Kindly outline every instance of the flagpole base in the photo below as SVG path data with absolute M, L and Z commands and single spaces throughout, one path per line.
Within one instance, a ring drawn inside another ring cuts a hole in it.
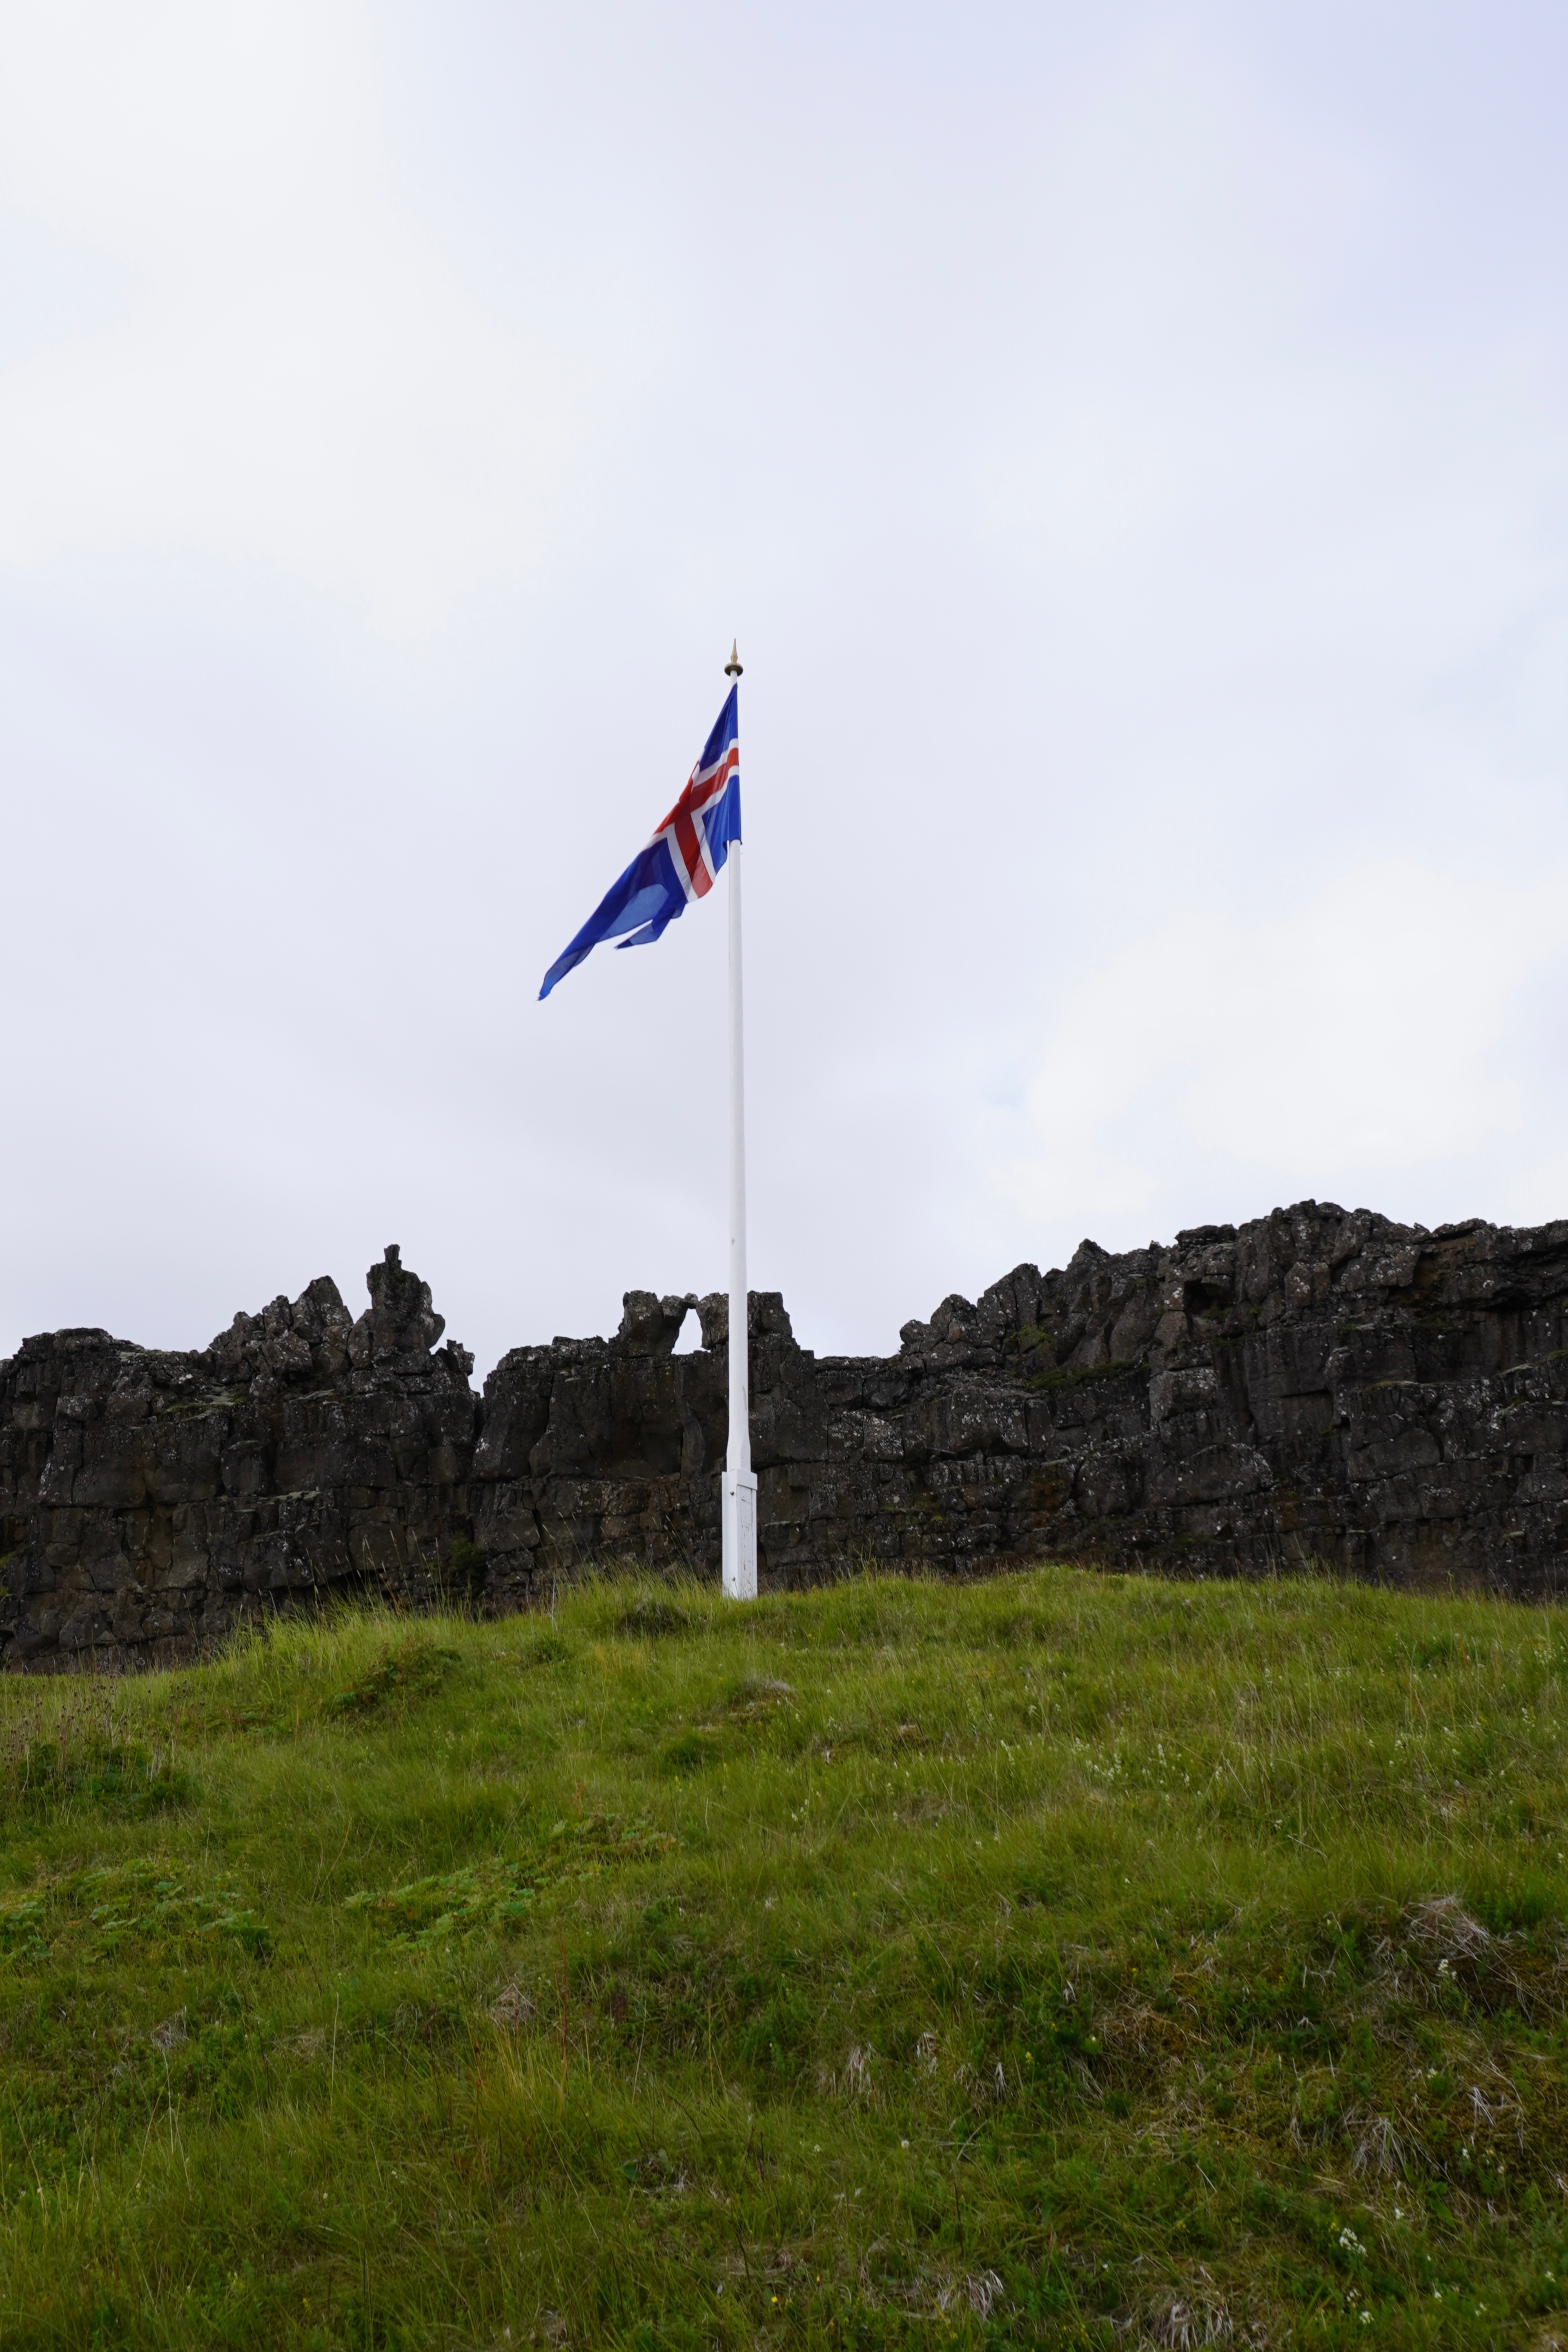
M 722 1590 L 728 1598 L 749 1601 L 757 1597 L 756 1477 L 752 1472 L 721 1472 Z

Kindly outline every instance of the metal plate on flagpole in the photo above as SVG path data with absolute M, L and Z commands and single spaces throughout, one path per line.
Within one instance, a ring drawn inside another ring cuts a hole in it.
M 752 1472 L 721 1472 L 722 1588 L 727 1597 L 746 1600 L 757 1597 L 756 1477 Z

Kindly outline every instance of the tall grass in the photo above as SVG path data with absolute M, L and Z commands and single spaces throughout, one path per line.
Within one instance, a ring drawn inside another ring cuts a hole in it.
M 0 1684 L 0 2347 L 1059 2344 L 1546 2345 L 1568 2295 L 1564 1718 L 1568 1629 L 1553 1612 L 1311 1582 L 1195 1586 L 1045 1570 L 967 1589 L 876 1579 L 737 1610 L 706 1588 L 603 1581 L 572 1591 L 552 1615 L 491 1623 L 363 1614 L 282 1625 L 203 1668 L 107 1685 Z

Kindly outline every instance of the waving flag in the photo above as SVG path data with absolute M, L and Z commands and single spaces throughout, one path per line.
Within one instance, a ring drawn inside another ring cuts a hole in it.
M 726 859 L 730 844 L 741 842 L 737 684 L 731 689 L 681 797 L 545 975 L 540 992 L 541 1000 L 602 940 L 614 940 L 623 948 L 656 941 L 691 900 L 706 897 Z

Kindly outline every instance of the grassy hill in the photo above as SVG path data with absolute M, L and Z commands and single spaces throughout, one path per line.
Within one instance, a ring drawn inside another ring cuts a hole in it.
M 737 1609 L 706 1590 L 607 1582 L 573 1592 L 554 1615 L 489 1623 L 360 1616 L 282 1629 L 208 1667 L 127 1684 L 0 1684 L 0 2347 L 1240 2345 L 1551 2346 L 1568 2300 L 1568 1828 L 1563 1743 L 1568 1627 L 1554 1612 L 1304 1582 L 1194 1586 L 1046 1570 L 966 1590 L 878 1580 Z

